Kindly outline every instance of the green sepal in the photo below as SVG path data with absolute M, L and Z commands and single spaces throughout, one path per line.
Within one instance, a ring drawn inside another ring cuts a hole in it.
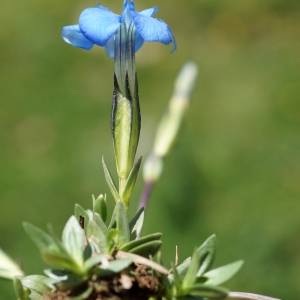
M 131 241 L 128 243 L 123 245 L 120 249 L 121 250 L 127 252 L 131 251 L 130 250 L 135 248 L 146 243 L 152 241 L 161 239 L 162 233 L 154 233 L 135 240 Z
M 84 228 L 86 228 L 89 218 L 88 214 L 79 204 L 75 204 L 75 216 L 79 223 L 80 219 L 80 216 L 84 218 Z
M 197 248 L 193 253 L 191 261 L 188 268 L 185 276 L 182 283 L 183 288 L 189 287 L 191 285 L 196 281 L 196 276 L 199 269 L 200 257 L 199 252 L 198 254 Z
M 103 155 L 102 158 L 102 163 L 104 171 L 106 181 L 113 196 L 116 202 L 118 202 L 119 199 L 120 201 L 120 196 L 116 187 L 114 180 L 112 178 L 108 168 L 105 162 L 104 157 Z
M 132 192 L 133 188 L 135 184 L 140 167 L 142 160 L 143 157 L 141 156 L 134 165 L 128 177 L 126 182 L 124 191 L 122 197 L 122 201 L 124 204 L 126 210 L 128 210 L 129 202 Z
M 103 232 L 101 228 L 97 223 L 95 220 L 90 219 L 87 225 L 86 234 L 88 240 L 91 244 L 93 243 L 98 246 L 98 247 L 100 251 L 105 253 L 107 248 L 106 237 L 106 233 Z
M 71 297 L 66 297 L 65 300 L 82 300 L 86 299 L 90 296 L 93 291 L 93 287 L 92 286 L 88 288 L 83 292 L 83 293 L 77 296 Z
M 144 207 L 142 207 L 136 214 L 129 223 L 129 227 L 131 235 L 130 238 L 130 240 L 134 240 L 135 239 L 140 235 L 142 228 L 144 220 Z
M 71 216 L 65 226 L 63 230 L 62 237 L 62 242 L 69 255 L 72 257 L 73 261 L 77 264 L 79 269 L 83 269 L 84 261 L 83 252 L 84 254 L 84 249 L 83 249 L 85 237 L 84 231 L 79 224 L 75 216 Z
M 156 241 L 151 241 L 143 244 L 134 248 L 133 248 L 129 251 L 128 252 L 136 254 L 149 258 L 149 256 L 154 256 L 160 248 L 162 244 L 162 241 L 158 240 L 154 240 Z
M 114 209 L 112 216 L 111 222 L 108 228 L 113 228 L 117 230 L 118 234 L 116 239 L 116 243 L 117 247 L 121 248 L 122 246 L 130 241 L 130 234 L 127 215 L 122 202 L 118 201 Z
M 229 292 L 230 291 L 226 288 L 218 286 L 213 286 L 201 284 L 194 284 L 184 288 L 183 293 L 186 294 L 190 294 L 195 296 L 199 296 L 204 298 L 215 299 L 222 299 L 226 298 Z
M 203 276 L 208 279 L 205 281 L 205 285 L 218 285 L 223 283 L 228 280 L 232 277 L 239 271 L 242 266 L 244 262 L 243 260 L 239 260 L 239 261 L 234 262 L 224 266 L 206 272 Z
M 106 221 L 107 217 L 107 210 L 106 199 L 106 195 L 100 195 L 95 199 L 94 195 L 93 198 L 93 213 L 98 213 L 101 217 L 104 222 Z
M 17 300 L 26 300 L 30 293 L 30 290 L 28 288 L 24 288 L 20 279 L 18 276 L 15 276 L 13 279 L 13 285 L 15 293 L 17 297 Z

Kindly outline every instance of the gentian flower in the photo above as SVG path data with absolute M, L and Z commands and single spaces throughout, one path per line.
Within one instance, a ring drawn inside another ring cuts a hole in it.
M 96 7 L 85 9 L 81 14 L 79 20 L 79 24 L 75 25 L 65 26 L 62 31 L 62 38 L 68 43 L 74 46 L 88 50 L 92 48 L 94 44 L 105 48 L 109 57 L 114 58 L 114 36 L 124 20 L 127 26 L 133 21 L 136 30 L 135 37 L 135 51 L 139 50 L 145 41 L 150 42 L 160 42 L 168 46 L 172 41 L 173 43 L 172 53 L 176 48 L 176 43 L 174 35 L 166 23 L 159 19 L 151 17 L 157 12 L 157 7 L 150 8 L 140 12 L 135 11 L 135 8 L 133 0 L 124 0 L 124 3 L 122 16 L 117 15 L 99 3 Z

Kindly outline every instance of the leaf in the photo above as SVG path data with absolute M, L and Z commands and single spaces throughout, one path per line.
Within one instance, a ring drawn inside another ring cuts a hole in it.
M 186 273 L 191 262 L 191 257 L 189 257 L 186 259 L 178 266 L 176 268 L 181 279 L 183 279 Z
M 44 293 L 50 291 L 54 286 L 55 280 L 41 275 L 29 275 L 20 279 L 23 286 L 23 287 L 27 288 L 32 291 L 33 291 L 42 296 Z
M 173 262 L 172 263 L 172 267 L 173 277 L 175 288 L 175 295 L 180 295 L 182 287 L 181 288 L 182 284 L 179 276 L 179 274 L 176 267 L 175 266 Z
M 184 289 L 184 293 L 211 299 L 224 299 L 227 295 L 229 291 L 229 290 L 223 287 L 216 286 L 212 286 L 200 284 L 194 284 Z
M 84 219 L 84 228 L 86 228 L 88 220 L 89 220 L 89 218 L 88 214 L 79 204 L 75 204 L 75 216 L 78 221 L 80 221 L 80 217 L 81 215 Z
M 131 196 L 133 188 L 135 184 L 140 167 L 142 160 L 142 156 L 141 156 L 134 165 L 127 179 L 124 191 L 122 197 L 123 204 L 128 206 L 129 200 Z
M 209 270 L 212 265 L 214 261 L 216 250 L 216 236 L 212 235 L 197 249 L 200 259 L 200 267 L 198 271 L 197 276 L 198 277 L 202 276 L 205 272 Z
M 182 283 L 183 288 L 186 288 L 193 284 L 196 280 L 196 276 L 199 268 L 200 258 L 199 254 L 197 250 L 195 250 L 192 256 L 191 263 L 190 263 L 185 276 Z
M 94 267 L 96 265 L 102 262 L 102 260 L 106 257 L 108 256 L 105 254 L 99 254 L 94 256 L 93 256 L 86 261 L 85 262 L 85 270 L 88 271 Z
M 162 245 L 162 241 L 158 240 L 160 241 L 155 240 L 157 241 L 151 241 L 142 245 L 138 246 L 134 248 L 127 252 L 137 254 L 148 258 L 150 255 L 153 256 L 155 255 L 161 246 Z
M 119 259 L 109 262 L 109 266 L 105 268 L 100 265 L 99 269 L 97 271 L 97 275 L 99 278 L 109 276 L 115 273 L 119 273 L 132 264 L 132 260 L 130 259 Z
M 113 212 L 111 223 L 109 227 L 110 228 L 111 224 L 116 224 L 116 227 L 115 227 L 118 231 L 117 241 L 116 243 L 119 248 L 130 241 L 130 234 L 128 220 L 127 215 L 122 202 L 119 200 L 117 203 Z
M 230 264 L 211 270 L 204 274 L 204 276 L 209 279 L 205 282 L 205 285 L 218 285 L 228 280 L 238 272 L 242 266 L 244 262 L 243 260 L 239 260 Z
M 107 210 L 106 199 L 106 195 L 104 196 L 101 194 L 96 200 L 93 195 L 93 213 L 98 213 L 104 222 L 106 221 L 107 217 Z
M 140 235 L 142 228 L 144 220 L 144 207 L 142 207 L 133 218 L 129 223 L 129 228 L 131 235 L 130 240 L 134 240 L 135 239 Z
M 120 199 L 120 197 L 115 184 L 112 178 L 108 168 L 105 162 L 104 157 L 103 155 L 102 157 L 102 163 L 104 171 L 106 181 L 113 196 L 116 202 Z
M 26 287 L 25 290 L 20 279 L 17 275 L 16 277 L 13 278 L 13 285 L 15 293 L 17 297 L 17 300 L 26 300 L 30 292 Z
M 120 250 L 128 252 L 129 251 L 134 248 L 146 243 L 154 240 L 158 240 L 161 238 L 162 234 L 160 233 L 155 233 L 143 237 L 133 241 L 131 241 L 128 243 L 123 245 L 120 249 Z
M 91 241 L 97 244 L 101 252 L 106 252 L 107 243 L 106 242 L 106 235 L 94 220 L 89 220 L 86 231 L 87 239 L 88 239 L 90 243 Z
M 20 276 L 24 275 L 23 272 L 15 261 L 12 259 L 0 248 L 0 277 L 12 280 L 14 277 L 14 276 L 18 275 Z
M 83 269 L 83 265 L 84 263 L 83 259 L 84 245 L 85 236 L 84 231 L 79 224 L 75 216 L 71 216 L 68 221 L 63 230 L 62 237 L 62 242 L 65 248 L 69 254 L 77 264 L 79 268 Z
M 88 290 L 86 290 L 81 294 L 77 296 L 73 297 L 67 297 L 66 300 L 82 300 L 86 299 L 90 296 L 93 291 L 93 287 L 92 286 L 88 288 L 86 289 Z
M 108 229 L 101 217 L 98 213 L 94 213 L 93 215 L 93 219 L 99 227 L 105 236 L 107 234 L 108 230 Z

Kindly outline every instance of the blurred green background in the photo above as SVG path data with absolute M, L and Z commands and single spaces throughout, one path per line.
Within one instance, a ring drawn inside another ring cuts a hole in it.
M 218 245 L 217 266 L 242 258 L 247 262 L 239 274 L 226 285 L 233 290 L 260 293 L 284 299 L 300 299 L 300 291 L 300 61 L 300 0 L 187 0 L 135 0 L 137 10 L 159 5 L 157 17 L 166 21 L 177 38 L 178 50 L 170 56 L 171 48 L 158 44 L 146 44 L 137 55 L 137 64 L 142 114 L 142 134 L 138 153 L 146 155 L 150 149 L 156 125 L 172 92 L 173 81 L 182 64 L 188 60 L 197 61 L 200 71 L 198 84 L 179 139 L 173 151 L 166 161 L 162 179 L 155 187 L 147 213 L 144 233 L 163 231 L 163 256 L 166 266 L 175 256 L 175 245 L 179 246 L 179 261 L 192 254 L 193 249 L 213 233 L 217 233 Z M 27 273 L 41 273 L 45 266 L 41 261 L 37 251 L 23 231 L 21 222 L 26 220 L 44 228 L 50 221 L 59 233 L 77 202 L 86 208 L 91 207 L 91 194 L 107 193 L 111 209 L 113 201 L 104 179 L 101 163 L 102 153 L 113 170 L 114 164 L 110 132 L 110 122 L 113 64 L 101 48 L 95 47 L 89 52 L 69 46 L 60 37 L 63 26 L 77 23 L 80 12 L 87 7 L 95 6 L 95 1 L 65 0 L 2 1 L 0 12 L 0 220 L 0 246 L 20 262 Z M 0 299 L 14 299 L 10 282 L 0 282 Z M 122 9 L 122 0 L 102 0 L 101 4 L 119 14 Z M 132 201 L 130 216 L 134 213 L 143 185 L 140 177 Z

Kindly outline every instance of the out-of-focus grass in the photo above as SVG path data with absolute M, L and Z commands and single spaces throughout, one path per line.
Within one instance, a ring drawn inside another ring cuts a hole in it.
M 163 177 L 154 189 L 147 214 L 145 232 L 163 231 L 163 255 L 166 265 L 172 260 L 178 244 L 180 261 L 191 254 L 194 248 L 212 233 L 217 233 L 219 249 L 216 265 L 242 258 L 247 262 L 239 275 L 227 285 L 235 290 L 266 294 L 280 298 L 298 299 L 300 295 L 299 271 L 300 267 L 300 201 L 300 55 L 300 2 L 295 0 L 232 1 L 202 0 L 181 1 L 177 0 L 153 1 L 135 0 L 138 11 L 158 4 L 157 17 L 168 22 L 177 39 L 178 50 L 169 56 L 170 48 L 155 44 L 146 44 L 137 56 L 142 116 L 142 133 L 139 153 L 148 154 L 155 127 L 170 96 L 176 73 L 186 60 L 193 59 L 200 65 L 200 79 L 181 136 L 173 152 L 167 160 Z M 27 273 L 40 272 L 45 266 L 37 259 L 38 253 L 22 230 L 21 222 L 25 220 L 45 228 L 46 222 L 52 222 L 59 233 L 73 209 L 75 202 L 89 208 L 92 194 L 107 193 L 112 202 L 101 168 L 101 154 L 105 155 L 108 163 L 114 167 L 109 124 L 111 102 L 113 64 L 98 47 L 89 52 L 73 48 L 60 39 L 61 26 L 76 23 L 80 12 L 86 7 L 95 5 L 94 1 L 64 0 L 44 1 L 36 0 L 19 2 L 12 0 L 1 3 L 0 18 L 0 202 L 0 246 L 14 257 L 20 260 Z M 0 282 L 1 299 L 14 299 L 10 284 Z M 123 1 L 104 1 L 100 3 L 120 14 Z M 133 215 L 142 185 L 140 178 L 135 192 L 131 210 Z

